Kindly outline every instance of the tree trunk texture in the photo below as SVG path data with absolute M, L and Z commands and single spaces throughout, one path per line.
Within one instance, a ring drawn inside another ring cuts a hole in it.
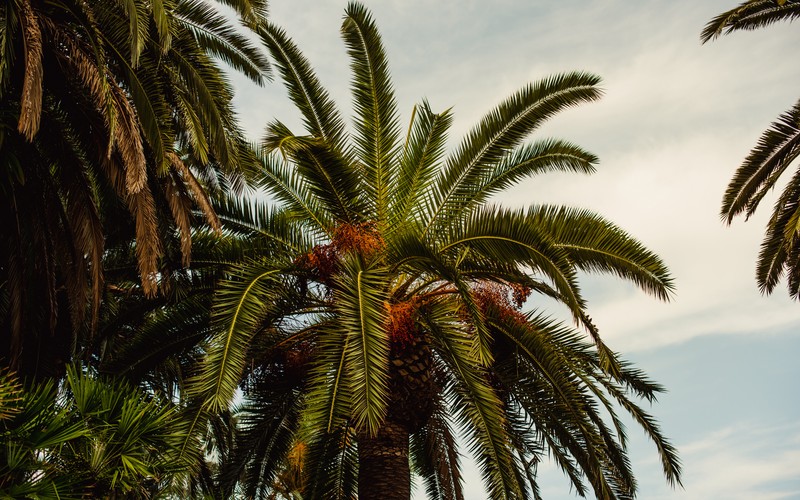
M 381 427 L 377 435 L 370 438 L 365 432 L 358 437 L 359 468 L 358 491 L 359 500 L 408 500 L 410 496 L 409 439 L 409 432 L 403 425 L 387 420 Z

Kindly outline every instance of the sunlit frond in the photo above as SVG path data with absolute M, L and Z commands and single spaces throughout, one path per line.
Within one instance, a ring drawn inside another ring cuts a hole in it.
M 397 168 L 399 126 L 394 92 L 388 71 L 388 64 L 377 27 L 371 16 L 364 6 L 351 1 L 346 9 L 341 32 L 350 56 L 352 73 L 351 87 L 355 112 L 359 117 L 354 124 L 356 131 L 354 142 L 365 180 L 363 186 L 368 204 L 372 205 L 374 217 L 384 221 L 387 215 L 390 184 Z

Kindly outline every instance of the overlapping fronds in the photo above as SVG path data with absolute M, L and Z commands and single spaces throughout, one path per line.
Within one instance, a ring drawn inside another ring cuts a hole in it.
M 763 134 L 737 170 L 728 185 L 722 202 L 721 217 L 729 225 L 734 217 L 743 213 L 747 219 L 753 214 L 767 193 L 773 189 L 782 175 L 797 158 L 800 153 L 800 101 L 778 118 Z M 798 170 L 788 182 L 775 205 L 766 229 L 756 268 L 756 280 L 762 293 L 770 294 L 782 278 L 786 276 L 790 297 L 800 299 L 800 248 L 797 244 L 800 228 L 797 206 L 800 199 Z M 800 3 L 795 0 L 749 0 L 711 20 L 700 35 L 703 43 L 738 30 L 752 30 L 764 27 L 779 21 L 792 21 L 800 17 Z
M 492 498 L 506 498 L 520 492 L 524 487 L 517 483 L 512 471 L 512 459 L 510 453 L 501 402 L 486 378 L 487 370 L 470 361 L 474 359 L 468 334 L 459 323 L 451 301 L 436 301 L 428 304 L 424 318 L 452 378 L 446 386 L 445 398 L 452 402 L 451 410 L 459 425 L 468 433 L 467 441 L 473 455 L 477 460 L 487 489 Z
M 653 400 L 660 389 L 605 345 L 590 318 L 578 282 L 579 271 L 611 273 L 633 283 L 659 299 L 668 300 L 673 284 L 661 259 L 621 229 L 590 211 L 548 206 L 511 210 L 488 204 L 489 198 L 529 177 L 549 172 L 593 173 L 597 157 L 568 141 L 551 139 L 525 144 L 526 137 L 557 112 L 599 98 L 598 77 L 579 72 L 556 75 L 522 88 L 487 115 L 448 157 L 445 151 L 451 111 L 433 112 L 426 101 L 415 107 L 403 141 L 386 57 L 375 22 L 362 4 L 349 3 L 341 32 L 351 61 L 355 121 L 353 137 L 348 137 L 334 104 L 298 48 L 283 30 L 268 24 L 259 29 L 310 135 L 296 136 L 280 120 L 267 123 L 260 186 L 269 194 L 266 202 L 222 200 L 217 210 L 224 227 L 221 247 L 238 259 L 247 251 L 262 252 L 260 259 L 246 258 L 221 282 L 215 304 L 217 332 L 204 348 L 209 353 L 193 389 L 213 410 L 225 409 L 237 382 L 245 398 L 243 454 L 234 455 L 225 477 L 226 490 L 255 495 L 299 494 L 309 498 L 348 498 L 368 490 L 369 472 L 385 467 L 387 475 L 404 476 L 409 459 L 432 497 L 464 498 L 456 433 L 462 433 L 477 461 L 490 498 L 540 498 L 535 468 L 550 456 L 568 476 L 577 492 L 605 498 L 631 498 L 636 492 L 620 408 L 631 414 L 658 446 L 669 482 L 678 482 L 680 470 L 675 451 L 633 399 Z M 521 311 L 538 293 L 563 303 L 591 338 L 536 314 Z M 281 252 L 282 266 L 264 267 L 272 252 Z M 408 491 L 405 481 L 394 493 Z
M 167 292 L 167 278 L 176 260 L 189 265 L 192 226 L 199 222 L 190 209 L 198 206 L 212 227 L 218 225 L 208 197 L 206 179 L 215 175 L 235 177 L 252 172 L 257 159 L 241 136 L 231 105 L 232 90 L 220 66 L 221 59 L 259 82 L 269 70 L 264 53 L 211 3 L 182 0 L 95 2 L 33 2 L 26 0 L 0 6 L 2 59 L 0 63 L 0 89 L 4 163 L 25 166 L 3 180 L 0 189 L 8 205 L 0 210 L 6 215 L 16 211 L 21 232 L 4 225 L 0 238 L 13 254 L 3 252 L 0 267 L 0 282 L 12 276 L 18 284 L 10 309 L 12 331 L 3 333 L 3 352 L 26 376 L 60 370 L 56 359 L 68 360 L 81 349 L 92 350 L 84 341 L 94 341 L 104 280 L 102 260 L 108 247 L 125 240 L 137 254 L 140 291 L 150 297 Z M 264 2 L 232 1 L 248 19 L 247 26 L 255 26 L 265 11 Z M 37 335 L 21 336 L 22 329 L 58 339 L 46 346 Z M 179 233 L 181 259 L 173 259 L 172 238 Z M 19 210 L 22 198 L 34 209 Z M 32 242 L 14 242 L 25 237 Z
M 427 495 L 432 498 L 445 498 L 457 500 L 463 500 L 464 496 L 460 463 L 455 431 L 448 419 L 448 412 L 442 398 L 436 398 L 436 408 L 431 417 L 423 428 L 411 436 L 410 447 L 410 455 L 415 473 L 422 478 Z
M 452 123 L 452 116 L 449 110 L 436 114 L 431 111 L 428 102 L 424 101 L 415 107 L 399 166 L 399 170 L 392 188 L 393 192 L 392 203 L 394 221 L 400 223 L 418 219 L 421 213 L 411 213 L 412 208 L 422 210 L 420 199 L 427 191 L 440 165 L 440 161 L 445 152 L 447 133 Z
M 584 305 L 578 286 L 575 268 L 567 252 L 556 245 L 555 241 L 545 228 L 526 219 L 523 210 L 514 211 L 490 206 L 475 211 L 470 217 L 451 228 L 442 250 L 457 252 L 466 247 L 491 259 L 514 260 L 521 265 L 529 266 L 542 274 L 552 282 L 577 318 Z
M 669 300 L 674 285 L 666 266 L 658 256 L 617 226 L 598 215 L 589 211 L 555 206 L 531 206 L 524 217 L 531 227 L 535 227 L 549 235 L 555 246 L 565 251 L 575 267 L 585 271 L 609 272 L 636 284 L 643 290 L 662 300 Z
M 296 137 L 281 122 L 274 122 L 268 126 L 264 142 L 268 151 L 279 151 L 285 159 L 291 161 L 296 173 L 312 194 L 322 202 L 324 207 L 335 219 L 354 222 L 364 217 L 360 214 L 364 211 L 360 197 L 360 190 L 363 186 L 363 181 L 353 169 L 352 165 L 335 149 L 329 147 L 329 145 L 312 137 Z
M 219 333 L 212 338 L 212 342 L 207 348 L 207 353 L 202 372 L 192 387 L 192 391 L 204 399 L 208 408 L 214 410 L 226 408 L 231 402 L 246 365 L 250 341 L 260 328 L 267 324 L 281 306 L 282 292 L 286 290 L 281 283 L 281 268 L 272 260 L 250 261 L 234 270 L 231 277 L 220 285 L 220 289 L 215 299 L 213 318 L 215 328 Z
M 210 54 L 226 63 L 256 83 L 263 84 L 270 73 L 270 65 L 263 53 L 246 37 L 240 31 L 234 30 L 228 19 L 210 3 L 191 0 L 179 2 L 175 9 L 177 16 L 176 21 L 191 31 L 201 48 Z
M 793 108 L 782 115 L 768 130 L 763 133 L 755 147 L 737 170 L 726 190 L 721 211 L 721 215 L 725 221 L 730 224 L 735 216 L 743 213 L 748 217 L 752 215 L 765 195 L 774 187 L 777 180 L 800 153 L 800 101 Z
M 576 72 L 556 75 L 524 87 L 503 102 L 483 118 L 477 126 L 472 129 L 462 141 L 460 146 L 448 157 L 447 163 L 431 188 L 431 211 L 424 220 L 426 231 L 436 225 L 445 222 L 469 204 L 470 200 L 466 194 L 502 160 L 532 132 L 553 115 L 567 108 L 598 99 L 601 93 L 597 86 L 600 82 L 599 77 L 585 73 Z
M 70 365 L 63 387 L 57 390 L 52 382 L 34 385 L 23 391 L 15 415 L 3 423 L 4 452 L 0 454 L 0 494 L 13 498 L 84 498 L 88 496 L 142 496 L 158 494 L 179 494 L 165 478 L 187 472 L 188 464 L 176 458 L 176 449 L 181 437 L 175 407 L 164 401 L 148 395 L 123 382 L 99 378 Z

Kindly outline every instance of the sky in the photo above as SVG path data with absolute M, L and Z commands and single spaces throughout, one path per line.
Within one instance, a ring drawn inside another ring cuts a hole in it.
M 632 421 L 629 425 L 631 458 L 639 483 L 639 499 L 800 499 L 800 361 L 800 303 L 788 299 L 784 282 L 771 296 L 762 296 L 755 282 L 755 265 L 764 226 L 775 197 L 765 199 L 755 217 L 724 225 L 718 214 L 726 183 L 764 129 L 800 97 L 799 26 L 787 23 L 752 32 L 738 32 L 701 46 L 698 35 L 708 19 L 736 5 L 739 0 L 645 0 L 565 1 L 375 0 L 364 2 L 371 10 L 383 37 L 403 123 L 408 122 L 413 105 L 426 97 L 435 112 L 453 107 L 452 146 L 490 109 L 525 84 L 558 72 L 585 70 L 602 76 L 603 99 L 560 113 L 531 138 L 556 137 L 573 141 L 601 158 L 595 175 L 551 174 L 526 180 L 497 199 L 508 207 L 552 202 L 595 210 L 629 232 L 665 259 L 675 278 L 676 294 L 666 304 L 611 276 L 584 276 L 581 281 L 591 314 L 608 344 L 669 389 L 651 409 L 680 453 L 684 465 L 683 488 L 671 489 L 661 475 L 656 450 Z M 270 0 L 270 15 L 298 44 L 346 117 L 350 117 L 349 62 L 339 31 L 346 0 Z M 300 119 L 278 80 L 259 88 L 232 74 L 237 112 L 250 138 L 259 139 L 267 122 L 276 118 L 300 131 Z M 540 467 L 540 482 L 546 499 L 576 498 L 556 466 Z M 476 468 L 465 457 L 466 497 L 475 500 L 485 497 Z M 567 315 L 553 304 L 541 305 L 554 315 Z

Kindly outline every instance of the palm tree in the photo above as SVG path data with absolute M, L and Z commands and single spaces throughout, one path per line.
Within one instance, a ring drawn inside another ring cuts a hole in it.
M 68 367 L 64 385 L 58 389 L 52 380 L 24 388 L 15 375 L 6 369 L 0 372 L 0 434 L 3 444 L 0 454 L 0 494 L 5 498 L 150 498 L 157 494 L 171 493 L 182 494 L 182 478 L 189 473 L 189 464 L 177 458 L 177 448 L 182 436 L 178 413 L 173 405 L 121 382 L 97 377 L 74 367 Z
M 727 187 L 722 203 L 721 216 L 729 225 L 737 215 L 744 214 L 747 219 L 753 214 L 766 194 L 774 188 L 778 180 L 800 154 L 800 100 L 792 108 L 783 114 L 763 133 L 758 142 L 737 170 Z M 792 175 L 774 206 L 771 217 L 768 221 L 757 264 L 756 277 L 762 293 L 770 294 L 785 274 L 790 296 L 800 300 L 800 232 L 798 224 L 800 217 L 800 168 Z M 703 43 L 734 31 L 758 29 L 783 20 L 792 21 L 800 16 L 800 2 L 793 0 L 750 0 L 712 19 L 700 35 Z
M 425 101 L 415 107 L 407 133 L 403 137 L 385 54 L 376 25 L 363 5 L 350 3 L 341 29 L 353 69 L 354 132 L 350 138 L 336 107 L 293 42 L 276 25 L 264 24 L 258 31 L 305 122 L 308 135 L 295 135 L 279 120 L 267 125 L 261 182 L 270 200 L 228 200 L 228 212 L 240 220 L 229 237 L 261 241 L 268 252 L 252 253 L 232 267 L 215 296 L 205 359 L 187 390 L 196 400 L 195 426 L 201 429 L 206 415 L 227 410 L 238 387 L 245 393 L 237 439 L 216 477 L 223 493 L 259 497 L 300 492 L 304 498 L 409 498 L 411 470 L 421 476 L 431 496 L 462 499 L 458 431 L 477 460 L 491 498 L 537 498 L 536 465 L 551 455 L 581 496 L 591 492 L 599 498 L 631 498 L 637 489 L 626 451 L 626 435 L 618 414 L 620 407 L 630 414 L 657 446 L 668 482 L 678 483 L 681 465 L 653 419 L 635 403 L 636 397 L 651 401 L 663 389 L 618 357 L 603 342 L 588 315 L 577 277 L 579 271 L 607 272 L 628 280 L 659 299 L 668 300 L 673 284 L 663 261 L 618 227 L 590 211 L 538 204 L 518 211 L 492 204 L 490 197 L 528 177 L 551 171 L 591 173 L 596 157 L 563 139 L 523 143 L 526 137 L 557 112 L 600 97 L 599 77 L 579 72 L 556 75 L 523 87 L 485 116 L 449 155 L 445 150 L 451 112 L 434 113 Z M 539 313 L 520 309 L 533 292 L 560 301 L 592 339 Z
M 0 166 L 0 217 L 5 223 L 0 233 L 0 326 L 3 354 L 22 375 L 54 375 L 97 329 L 104 282 L 103 259 L 108 248 L 127 246 L 135 256 L 140 285 L 146 296 L 155 296 L 170 270 L 190 262 L 192 207 L 199 206 L 212 226 L 217 224 L 205 190 L 241 176 L 256 160 L 239 131 L 231 106 L 232 91 L 217 61 L 222 61 L 260 83 L 268 70 L 266 58 L 212 3 L 187 0 L 104 2 L 18 0 L 0 5 Z M 264 0 L 228 0 L 241 17 L 241 25 L 253 27 L 264 20 Z

